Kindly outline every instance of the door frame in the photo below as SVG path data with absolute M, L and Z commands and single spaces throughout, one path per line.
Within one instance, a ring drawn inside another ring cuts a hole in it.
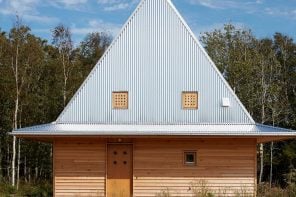
M 107 194 L 107 181 L 108 165 L 108 145 L 130 145 L 132 149 L 131 153 L 132 153 L 131 172 L 132 172 L 131 179 L 131 185 L 130 187 L 131 195 L 132 197 L 134 192 L 133 189 L 134 189 L 133 184 L 134 167 L 134 143 L 130 142 L 121 142 L 123 143 L 117 142 L 119 143 L 115 142 L 106 142 L 105 145 L 105 196 L 108 197 Z

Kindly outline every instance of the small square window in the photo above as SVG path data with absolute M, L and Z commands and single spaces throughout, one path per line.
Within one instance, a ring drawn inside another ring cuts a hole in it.
M 198 92 L 183 92 L 182 95 L 182 101 L 183 109 L 198 109 Z
M 184 154 L 184 163 L 185 165 L 194 166 L 196 165 L 196 151 L 185 151 Z
M 112 95 L 112 101 L 113 109 L 128 109 L 128 92 L 113 92 Z

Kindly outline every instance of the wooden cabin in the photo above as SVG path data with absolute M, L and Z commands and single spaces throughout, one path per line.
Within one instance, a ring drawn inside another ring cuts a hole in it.
M 157 196 L 168 191 L 171 196 L 191 196 L 199 191 L 206 189 L 217 196 L 234 196 L 238 193 L 244 193 L 252 196 L 256 196 L 257 158 L 256 147 L 258 143 L 295 138 L 296 131 L 256 124 L 248 112 L 228 84 L 170 0 L 142 0 L 111 45 L 55 122 L 16 130 L 11 133 L 18 137 L 49 142 L 53 143 L 53 175 L 54 197 L 74 196 L 141 197 Z

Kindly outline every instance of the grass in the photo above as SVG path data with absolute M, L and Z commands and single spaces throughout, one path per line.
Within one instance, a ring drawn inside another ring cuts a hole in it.
M 48 197 L 52 196 L 52 187 L 50 183 L 44 182 L 45 183 L 31 184 L 25 183 L 21 183 L 18 191 L 13 187 L 12 187 L 7 183 L 0 183 L 0 197 Z M 197 181 L 190 184 L 190 190 L 188 190 L 190 197 L 227 197 L 227 191 L 231 190 L 231 188 L 226 188 L 215 192 L 211 190 L 206 181 Z M 292 184 L 283 189 L 279 187 L 274 187 L 270 189 L 268 184 L 258 185 L 257 197 L 296 197 L 296 183 Z M 181 196 L 169 188 L 165 188 L 165 189 L 154 195 L 157 197 L 176 197 Z M 246 188 L 242 188 L 239 190 L 234 191 L 234 197 L 252 197 L 248 193 Z M 102 194 L 100 195 L 97 196 L 103 196 Z
M 171 197 L 172 195 L 169 189 L 170 188 L 167 188 L 163 190 L 155 195 L 157 197 Z
M 201 181 L 193 182 L 191 184 L 192 197 L 213 197 L 215 196 L 207 185 L 207 182 L 203 180 L 199 180 Z
M 258 185 L 257 197 L 296 197 L 296 184 L 292 184 L 287 187 L 283 189 L 284 188 L 277 187 L 269 188 L 269 186 L 267 185 Z M 228 192 L 227 191 L 231 190 L 231 188 L 220 190 L 216 193 L 210 189 L 205 181 L 199 181 L 191 184 L 190 189 L 190 193 L 190 197 L 226 197 L 230 195 L 226 193 Z M 252 197 L 247 187 L 242 187 L 241 189 L 232 191 L 234 192 L 232 196 L 237 197 Z M 180 196 L 174 193 L 168 188 L 167 188 L 160 192 L 155 195 L 157 197 L 177 197 Z
M 7 183 L 0 183 L 0 197 L 48 197 L 52 196 L 52 186 L 50 183 L 44 182 L 45 183 L 32 184 L 24 183 L 20 183 L 20 185 L 19 190 L 16 190 L 16 188 Z
M 258 187 L 258 191 L 257 196 L 260 197 L 296 197 L 296 184 L 294 183 L 292 184 L 291 184 L 285 188 L 284 189 L 279 187 L 275 187 L 269 188 L 269 185 L 265 184 L 259 185 Z

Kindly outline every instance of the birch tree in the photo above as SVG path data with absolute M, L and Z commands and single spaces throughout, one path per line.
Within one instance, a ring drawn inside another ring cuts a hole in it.
M 21 26 L 21 23 L 18 17 L 15 24 L 15 25 L 10 34 L 11 50 L 11 67 L 13 72 L 15 83 L 15 103 L 13 119 L 13 129 L 17 129 L 18 127 L 18 119 L 20 96 L 23 84 L 23 78 L 20 74 L 19 69 L 19 59 L 21 43 L 23 38 L 23 34 L 24 32 Z M 12 148 L 12 152 L 11 171 L 12 171 L 11 180 L 12 186 L 15 186 L 15 173 L 16 147 L 16 138 L 17 137 L 13 136 Z
M 71 33 L 69 28 L 61 24 L 54 28 L 53 32 L 52 30 L 53 44 L 58 48 L 59 52 L 60 60 L 62 65 L 63 71 L 63 106 L 65 107 L 67 100 L 67 88 L 68 82 L 73 65 L 71 61 L 71 57 L 73 50 L 73 44 L 71 36 Z
M 270 115 L 270 108 L 275 101 L 273 99 L 278 99 L 279 94 L 278 90 L 279 90 L 278 82 L 280 75 L 279 71 L 280 69 L 280 64 L 273 49 L 273 41 L 270 39 L 263 39 L 258 41 L 257 52 L 258 60 L 257 73 L 257 77 L 260 81 L 258 91 L 258 96 L 261 107 L 261 122 L 262 124 L 266 123 L 273 122 L 272 115 Z M 259 183 L 262 183 L 263 179 L 264 161 L 264 146 L 262 142 L 260 145 L 260 168 Z M 273 142 L 270 148 L 271 164 L 272 162 Z M 270 179 L 272 176 L 272 168 L 270 171 Z M 273 115 L 275 115 L 275 108 L 273 108 Z
M 30 33 L 30 29 L 26 26 L 22 25 L 20 19 L 17 17 L 14 28 L 13 27 L 9 34 L 10 56 L 11 66 L 14 79 L 15 103 L 13 113 L 13 123 L 12 128 L 15 129 L 19 128 L 22 121 L 20 117 L 21 102 L 21 98 L 24 97 L 25 93 L 27 90 L 26 86 L 32 78 L 33 68 L 36 64 L 35 60 L 38 55 L 34 49 L 34 45 L 32 45 L 32 37 L 33 37 Z M 21 141 L 19 140 L 17 141 L 15 136 L 13 136 L 12 145 L 11 173 L 11 181 L 12 187 L 16 185 L 18 189 L 20 167 L 21 157 Z M 17 171 L 16 168 L 16 157 L 17 159 Z M 17 181 L 15 180 L 17 176 Z

